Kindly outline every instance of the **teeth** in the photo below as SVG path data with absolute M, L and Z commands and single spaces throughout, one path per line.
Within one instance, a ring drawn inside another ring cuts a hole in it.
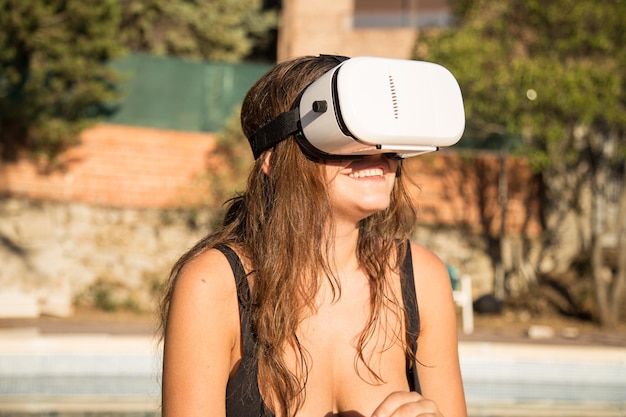
M 349 177 L 354 178 L 376 177 L 382 177 L 383 175 L 383 170 L 379 168 L 375 168 L 377 169 L 370 169 L 355 171 L 349 174 Z

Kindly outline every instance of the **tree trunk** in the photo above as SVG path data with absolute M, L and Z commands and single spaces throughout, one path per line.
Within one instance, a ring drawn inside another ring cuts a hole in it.
M 609 328 L 615 326 L 615 321 L 613 317 L 611 305 L 608 295 L 609 295 L 610 279 L 605 273 L 606 269 L 604 259 L 604 249 L 603 240 L 607 234 L 601 234 L 594 237 L 592 244 L 591 265 L 591 269 L 594 282 L 597 318 L 601 325 Z
M 594 192 L 593 201 L 592 238 L 591 268 L 595 287 L 598 319 L 602 326 L 610 328 L 615 327 L 620 318 L 620 312 L 626 284 L 626 228 L 625 224 L 626 212 L 626 172 L 623 165 L 623 160 L 615 164 L 610 164 L 615 157 L 610 151 L 615 150 L 618 142 L 618 135 L 610 135 L 606 138 L 598 134 L 600 140 L 596 139 L 599 159 L 592 179 Z M 607 257 L 604 253 L 611 249 L 616 253 L 613 265 L 607 263 Z M 623 170 L 622 175 L 617 175 L 620 169 Z M 611 195 L 612 189 L 616 193 Z M 612 205 L 616 210 L 611 210 Z
M 505 270 L 502 255 L 504 252 L 506 229 L 506 221 L 508 197 L 508 171 L 507 167 L 508 153 L 504 148 L 500 153 L 499 161 L 500 163 L 500 170 L 498 180 L 498 202 L 500 206 L 499 249 L 499 254 L 494 261 L 495 265 L 495 273 L 494 294 L 497 299 L 504 299 L 506 295 L 505 288 Z
M 615 231 L 616 235 L 616 272 L 613 279 L 614 279 L 613 287 L 610 296 L 611 315 L 616 323 L 620 318 L 620 309 L 626 296 L 626 164 L 623 165 L 623 173 L 620 190 L 621 190 Z

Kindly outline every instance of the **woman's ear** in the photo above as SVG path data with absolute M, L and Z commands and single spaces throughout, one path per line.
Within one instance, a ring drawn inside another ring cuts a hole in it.
M 269 150 L 265 152 L 259 157 L 263 159 L 262 164 L 262 169 L 265 174 L 269 176 L 271 173 L 271 165 L 270 161 L 271 161 L 272 152 L 273 151 Z

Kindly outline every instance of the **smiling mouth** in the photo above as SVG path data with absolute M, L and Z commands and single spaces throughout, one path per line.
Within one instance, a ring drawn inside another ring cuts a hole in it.
M 360 179 L 360 178 L 377 177 L 383 177 L 384 173 L 383 169 L 379 168 L 374 168 L 376 169 L 369 169 L 354 171 L 347 175 L 351 178 Z

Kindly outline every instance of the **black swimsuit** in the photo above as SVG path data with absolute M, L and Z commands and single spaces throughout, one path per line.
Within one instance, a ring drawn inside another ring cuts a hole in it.
M 226 394 L 226 417 L 251 417 L 272 416 L 272 414 L 265 406 L 258 387 L 258 365 L 255 353 L 255 337 L 253 332 L 249 306 L 250 292 L 244 268 L 237 254 L 230 248 L 223 245 L 215 247 L 224 254 L 228 260 L 233 271 L 237 287 L 239 309 L 241 325 L 242 358 L 235 372 L 229 377 Z M 415 356 L 417 349 L 417 336 L 419 332 L 420 323 L 413 274 L 413 267 L 409 245 L 408 250 L 401 270 L 402 298 L 408 318 L 408 331 L 410 342 L 410 348 Z M 406 371 L 410 390 L 420 392 L 416 364 L 408 359 Z

